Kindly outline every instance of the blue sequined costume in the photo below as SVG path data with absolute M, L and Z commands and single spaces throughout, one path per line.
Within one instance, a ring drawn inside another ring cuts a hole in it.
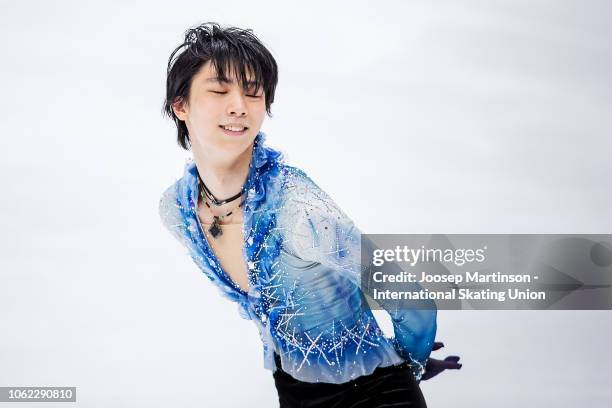
M 436 331 L 436 304 L 426 309 L 404 310 L 386 307 L 394 327 L 395 337 L 387 338 L 379 327 L 370 310 L 362 306 L 360 283 L 361 235 L 359 230 L 326 193 L 319 188 L 303 171 L 284 163 L 281 153 L 264 145 L 265 135 L 261 131 L 255 139 L 248 177 L 243 188 L 247 195 L 243 210 L 245 240 L 243 254 L 248 267 L 249 289 L 248 294 L 235 284 L 222 269 L 206 240 L 196 213 L 199 187 L 196 165 L 193 161 L 187 163 L 183 177 L 165 191 L 160 201 L 160 215 L 165 226 L 187 249 L 194 262 L 228 299 L 237 303 L 242 317 L 252 320 L 258 327 L 263 346 L 265 368 L 275 371 L 274 353 L 280 355 L 283 370 L 299 381 L 342 383 L 373 372 L 376 368 L 410 362 L 416 379 L 420 379 L 432 348 Z

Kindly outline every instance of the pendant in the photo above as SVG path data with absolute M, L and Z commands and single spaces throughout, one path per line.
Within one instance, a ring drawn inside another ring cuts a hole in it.
M 216 238 L 221 235 L 223 234 L 218 221 L 220 219 L 216 216 L 214 216 L 213 221 L 208 231 L 213 236 L 211 237 Z

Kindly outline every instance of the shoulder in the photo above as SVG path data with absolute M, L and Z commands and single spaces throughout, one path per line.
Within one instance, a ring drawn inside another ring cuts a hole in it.
M 159 200 L 158 207 L 158 212 L 162 223 L 177 239 L 182 240 L 182 233 L 183 219 L 181 211 L 182 207 L 179 198 L 179 191 L 181 187 L 181 181 L 180 179 L 164 189 Z
M 313 198 L 318 196 L 327 195 L 319 186 L 304 170 L 294 166 L 287 165 L 283 165 L 284 181 L 283 187 L 286 199 L 294 204 L 304 203 L 305 198 L 309 201 Z
M 308 213 L 330 214 L 342 212 L 331 196 L 302 169 L 292 166 L 285 165 L 284 170 L 285 174 L 284 187 L 285 203 L 286 207 L 293 207 L 294 209 Z
M 197 172 L 194 161 L 188 158 L 185 163 L 183 175 L 164 189 L 159 200 L 159 214 L 166 227 L 174 225 L 183 218 L 183 212 L 189 208 L 189 198 L 191 194 L 192 185 Z
M 284 196 L 282 210 L 278 216 L 279 224 L 288 232 L 295 233 L 321 229 L 330 231 L 334 231 L 337 224 L 352 224 L 351 220 L 329 194 L 320 187 L 304 170 L 291 166 L 285 166 L 284 170 L 286 174 L 284 186 Z
M 277 216 L 277 226 L 282 234 L 283 246 L 286 252 L 302 260 L 322 263 L 342 269 L 348 265 L 352 265 L 352 255 L 358 256 L 358 251 L 360 234 L 353 222 L 327 193 L 302 170 L 294 167 L 286 166 L 285 199 L 281 211 Z

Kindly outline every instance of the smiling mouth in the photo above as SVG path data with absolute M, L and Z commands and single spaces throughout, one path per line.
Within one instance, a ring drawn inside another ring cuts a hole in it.
M 226 126 L 220 125 L 219 127 L 221 128 L 226 135 L 233 136 L 241 136 L 245 134 L 248 129 L 248 127 L 235 125 L 230 125 Z
M 219 125 L 219 127 L 225 130 L 236 132 L 240 132 L 248 130 L 248 127 L 244 126 L 232 125 L 225 126 L 221 125 Z

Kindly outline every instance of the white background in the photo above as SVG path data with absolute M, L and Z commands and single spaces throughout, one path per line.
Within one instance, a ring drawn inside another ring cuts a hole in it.
M 302 168 L 339 203 L 365 233 L 612 233 L 610 178 L 612 79 L 610 3 L 605 1 L 509 1 L 307 2 L 218 1 L 148 1 L 136 2 L 1 2 L 0 22 L 1 66 L 0 180 L 3 192 L 0 204 L 0 386 L 78 386 L 76 407 L 206 407 L 278 406 L 271 374 L 263 369 L 261 346 L 254 324 L 239 318 L 236 306 L 222 299 L 160 222 L 156 209 L 161 192 L 181 175 L 187 154 L 176 145 L 174 124 L 161 116 L 167 58 L 188 27 L 206 20 L 253 29 L 276 57 L 281 72 L 273 114 L 263 125 L 270 145 L 284 151 L 290 163 Z M 612 316 L 610 311 L 439 311 L 438 339 L 447 345 L 431 357 L 459 354 L 464 367 L 420 384 L 430 407 L 608 407 L 612 399 L 609 338 Z

